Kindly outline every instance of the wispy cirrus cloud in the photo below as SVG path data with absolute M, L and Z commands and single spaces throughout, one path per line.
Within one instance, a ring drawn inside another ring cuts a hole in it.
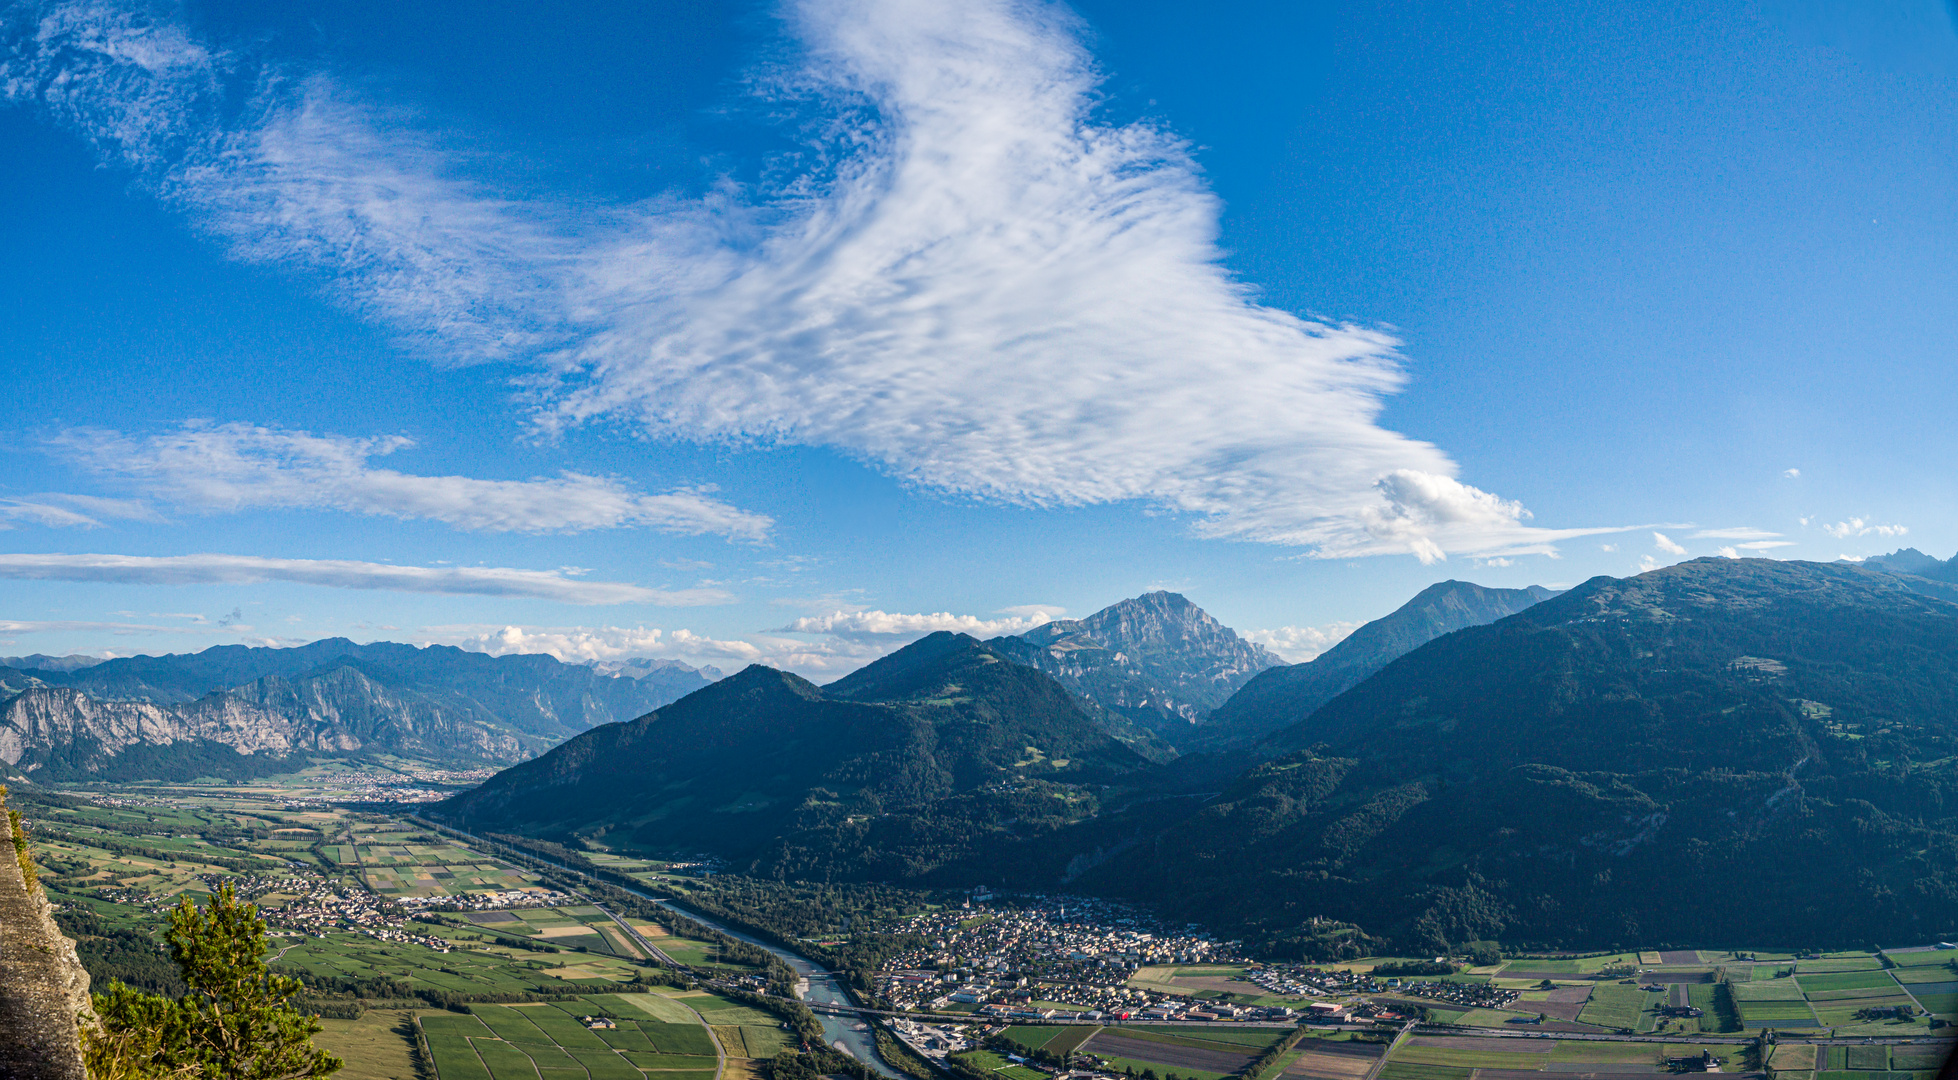
M 1758 541 L 1777 540 L 1782 534 L 1750 527 L 1732 527 L 1730 528 L 1700 529 L 1690 534 L 1688 539 L 1712 539 Z
M 222 512 L 261 507 L 335 510 L 402 519 L 437 520 L 463 529 L 486 531 L 561 532 L 641 526 L 673 533 L 723 535 L 732 539 L 761 540 L 773 524 L 768 517 L 741 510 L 698 490 L 641 495 L 614 478 L 567 473 L 559 477 L 516 481 L 412 474 L 373 466 L 372 460 L 414 446 L 413 440 L 398 436 L 359 438 L 276 429 L 241 423 L 189 423 L 166 433 L 138 436 L 96 429 L 68 429 L 47 440 L 51 452 L 101 475 L 140 484 L 152 497 L 195 511 Z
M 102 554 L 0 554 L 0 579 L 51 580 L 156 585 L 292 583 L 347 589 L 542 599 L 582 605 L 646 604 L 662 606 L 694 606 L 726 603 L 733 597 L 717 588 L 665 590 L 625 583 L 583 580 L 566 572 L 489 567 L 418 567 L 345 560 L 290 559 L 218 554 L 170 556 L 137 556 Z
M 1113 123 L 1097 115 L 1102 80 L 1074 15 L 1042 0 L 786 0 L 781 9 L 794 57 L 749 81 L 779 111 L 801 111 L 816 167 L 765 187 L 589 211 L 550 197 L 493 194 L 403 118 L 361 100 L 326 74 L 276 70 L 245 51 L 209 43 L 139 0 L 45 0 L 9 9 L 0 91 L 81 135 L 240 259 L 322 271 L 340 300 L 449 358 L 516 358 L 544 373 L 537 421 L 544 429 L 621 416 L 662 437 L 831 446 L 923 489 L 1033 507 L 1129 502 L 1187 513 L 1200 535 L 1300 546 L 1317 555 L 1529 554 L 1601 529 L 1538 529 L 1521 505 L 1461 482 L 1444 451 L 1380 426 L 1382 401 L 1405 386 L 1396 339 L 1377 329 L 1299 316 L 1264 304 L 1223 266 L 1217 236 L 1221 207 L 1183 141 L 1154 123 Z
M 156 521 L 161 519 L 150 507 L 140 501 L 53 493 L 44 493 L 16 498 L 0 498 L 0 529 L 12 528 L 14 523 L 28 523 L 51 527 L 70 527 L 91 528 L 101 526 L 105 519 Z

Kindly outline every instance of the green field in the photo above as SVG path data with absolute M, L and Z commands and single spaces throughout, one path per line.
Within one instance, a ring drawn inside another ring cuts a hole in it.
M 1897 983 L 1886 971 L 1871 971 L 1816 975 L 1800 974 L 1795 980 L 1805 993 L 1857 989 L 1880 988 L 1895 991 Z
M 1029 1050 L 1044 1048 L 1058 1035 L 1068 1029 L 1061 1027 L 1050 1027 L 1015 1025 L 1006 1028 L 1002 1033 L 1004 1037 Z
M 1004 1058 L 989 1051 L 977 1050 L 955 1055 L 957 1060 L 987 1071 L 1006 1080 L 1048 1080 L 1048 1074 L 1032 1069 L 1010 1063 Z
M 1474 1069 L 1466 1067 L 1429 1065 L 1391 1061 L 1382 1066 L 1378 1076 L 1382 1080 L 1470 1080 Z
M 1619 983 L 1607 983 L 1596 986 L 1577 1018 L 1580 1022 L 1615 1029 L 1650 1030 L 1656 1019 L 1655 1009 L 1665 995 L 1642 990 L 1638 986 Z
M 712 1080 L 717 1067 L 716 1049 L 706 1030 L 697 1023 L 676 1024 L 632 1017 L 626 999 L 640 994 L 579 998 L 561 1003 L 523 1006 L 474 1005 L 468 1014 L 425 1015 L 419 1019 L 441 1080 L 625 1080 Z M 588 1029 L 575 1018 L 583 1013 L 616 1016 L 616 1029 Z
M 1540 1053 L 1521 1053 L 1496 1050 L 1473 1050 L 1450 1047 L 1426 1046 L 1408 1044 L 1396 1049 L 1390 1062 L 1470 1068 L 1539 1069 L 1548 1057 L 1548 1047 Z
M 1798 1001 L 1804 998 L 1801 986 L 1794 978 L 1762 982 L 1730 983 L 1734 998 L 1740 1002 L 1765 1001 Z

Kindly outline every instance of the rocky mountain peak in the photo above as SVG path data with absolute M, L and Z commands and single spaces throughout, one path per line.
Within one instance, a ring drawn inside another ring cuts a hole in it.
M 989 644 L 1006 657 L 1048 673 L 1081 698 L 1173 741 L 1260 671 L 1281 663 L 1260 646 L 1244 639 L 1179 593 L 1154 591 L 1110 605 L 1084 619 L 1052 621 L 1017 637 L 993 639 Z

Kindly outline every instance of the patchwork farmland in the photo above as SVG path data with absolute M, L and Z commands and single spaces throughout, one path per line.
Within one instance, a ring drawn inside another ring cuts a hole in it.
M 516 1006 L 473 1005 L 467 1014 L 424 1015 L 418 1019 L 420 1030 L 440 1080 L 715 1080 L 720 1067 L 720 1047 L 692 1010 L 666 997 L 634 994 L 593 996 L 560 1003 Z M 605 1016 L 616 1026 L 589 1028 L 577 1018 L 584 1015 Z M 747 1058 L 746 1048 L 737 1044 L 728 1056 Z

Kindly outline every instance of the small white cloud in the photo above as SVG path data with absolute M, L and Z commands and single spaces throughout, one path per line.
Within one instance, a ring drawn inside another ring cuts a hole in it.
M 1763 551 L 1785 547 L 1793 546 L 1793 541 L 1777 540 L 1761 540 L 1742 543 L 1735 545 L 1738 549 L 1750 551 Z
M 146 493 L 193 511 L 229 512 L 250 508 L 322 509 L 395 518 L 435 520 L 469 531 L 572 532 L 625 527 L 649 527 L 672 533 L 764 540 L 772 519 L 736 508 L 697 489 L 653 495 L 638 494 L 617 479 L 567 472 L 555 478 L 516 481 L 417 475 L 371 466 L 371 460 L 414 446 L 411 440 L 399 437 L 357 438 L 273 429 L 240 423 L 213 425 L 192 422 L 166 434 L 140 437 L 93 429 L 67 430 L 48 442 L 65 459 L 106 476 L 140 484 Z
M 733 598 L 719 589 L 661 590 L 623 583 L 576 580 L 557 572 L 488 567 L 420 567 L 345 560 L 287 559 L 215 554 L 154 557 L 101 554 L 0 554 L 0 578 L 158 585 L 219 584 L 250 584 L 279 581 L 347 589 L 537 598 L 582 605 L 639 603 L 666 606 L 694 606 L 729 602 Z
M 1846 539 L 1850 537 L 1873 536 L 1888 538 L 1901 536 L 1907 534 L 1908 528 L 1901 525 L 1875 524 L 1860 518 L 1852 518 L 1830 525 L 1821 526 L 1824 532 L 1838 539 Z
M 1638 562 L 1637 567 L 1638 572 L 1643 573 L 1652 571 L 1658 569 L 1661 565 L 1656 559 L 1649 555 L 1641 555 Z
M 1617 552 L 1619 548 L 1618 544 L 1613 543 L 1611 544 L 1604 544 L 1600 545 L 1601 550 L 1605 552 Z
M 1491 557 L 1476 560 L 1479 565 L 1489 567 L 1503 568 L 1513 566 L 1514 562 L 1512 559 L 1503 557 Z
M 1783 471 L 1782 475 L 1786 478 L 1794 479 L 1800 477 L 1801 473 L 1800 468 L 1790 468 Z
M 1273 629 L 1257 629 L 1245 631 L 1242 635 L 1245 639 L 1262 646 L 1278 657 L 1291 663 L 1302 663 L 1312 660 L 1338 643 L 1363 624 L 1356 621 L 1339 621 L 1316 627 L 1283 626 Z
M 1659 550 L 1668 554 L 1682 556 L 1687 553 L 1685 548 L 1662 533 L 1654 532 L 1653 534 L 1655 545 Z
M 1719 548 L 1717 553 L 1723 557 L 1730 558 L 1738 558 L 1739 554 L 1735 547 L 1731 546 L 1724 546 Z

